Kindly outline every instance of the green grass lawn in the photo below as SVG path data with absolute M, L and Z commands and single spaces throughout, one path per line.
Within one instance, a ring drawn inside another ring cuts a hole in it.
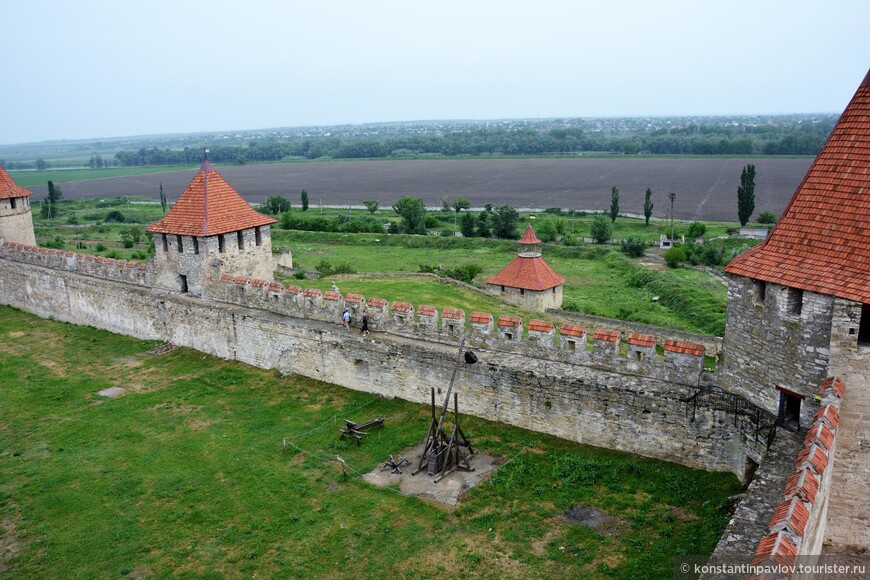
M 452 511 L 363 482 L 357 475 L 343 476 L 336 455 L 361 473 L 377 468 L 391 455 L 423 439 L 429 421 L 427 406 L 377 398 L 297 376 L 287 377 L 183 349 L 156 358 L 145 352 L 157 344 L 39 318 L 0 306 L 0 350 L 3 360 L 0 388 L 0 572 L 4 578 L 41 578 L 141 576 L 207 578 L 252 576 L 271 577 L 575 577 L 658 578 L 669 576 L 673 554 L 710 554 L 729 517 L 723 506 L 740 487 L 733 475 L 707 472 L 569 442 L 492 422 L 464 417 L 463 425 L 472 442 L 490 454 L 512 460 L 477 487 Z M 560 515 L 576 502 L 604 510 L 622 521 L 618 534 L 606 535 L 570 522 Z M 387 422 L 358 447 L 337 438 L 342 417 L 362 420 L 381 415 Z M 106 400 L 95 393 L 110 386 L 124 387 L 127 395 Z

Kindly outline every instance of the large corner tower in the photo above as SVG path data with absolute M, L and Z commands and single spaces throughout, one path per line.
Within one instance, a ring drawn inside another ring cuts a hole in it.
M 155 247 L 156 285 L 162 288 L 201 295 L 205 287 L 220 273 L 272 280 L 274 268 L 269 225 L 277 221 L 253 210 L 210 164 L 207 159 L 198 172 L 169 212 L 159 221 L 146 229 L 154 234 Z
M 36 245 L 31 209 L 29 198 L 32 192 L 17 185 L 1 165 L 0 167 L 0 237 L 9 242 L 32 246 Z
M 736 257 L 726 268 L 729 278 L 727 319 L 724 345 L 723 386 L 778 414 L 782 423 L 805 428 L 816 405 L 812 397 L 826 376 L 855 370 L 855 364 L 866 364 L 870 372 L 870 76 L 868 72 L 769 237 L 763 243 Z

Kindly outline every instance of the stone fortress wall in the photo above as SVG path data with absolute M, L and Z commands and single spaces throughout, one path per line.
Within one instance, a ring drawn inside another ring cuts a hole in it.
M 632 334 L 624 344 L 618 332 L 603 330 L 589 332 L 577 325 L 530 321 L 526 332 L 521 318 L 474 312 L 468 317 L 460 310 L 367 298 L 359 295 L 281 285 L 246 277 L 218 276 L 201 297 L 154 288 L 153 262 L 140 264 L 6 243 L 0 245 L 0 302 L 44 316 L 142 338 L 160 340 L 285 373 L 298 373 L 358 390 L 427 404 L 433 387 L 439 394 L 448 384 L 460 338 L 466 333 L 466 346 L 478 353 L 480 364 L 460 367 L 456 384 L 462 412 L 593 445 L 636 453 L 710 470 L 728 470 L 745 480 L 766 453 L 774 416 L 716 387 L 717 374 L 703 369 L 704 349 L 701 345 Z M 373 336 L 344 330 L 339 315 L 346 306 L 358 316 L 367 311 Z M 663 356 L 656 354 L 657 341 L 663 346 Z

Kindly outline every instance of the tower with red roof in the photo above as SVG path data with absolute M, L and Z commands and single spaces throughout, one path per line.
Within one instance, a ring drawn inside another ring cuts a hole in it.
M 856 369 L 856 365 L 865 365 L 870 372 L 870 76 L 868 72 L 770 235 L 763 243 L 736 257 L 726 268 L 729 284 L 726 331 L 724 336 L 723 385 L 778 414 L 783 425 L 805 428 L 818 405 L 813 400 L 816 388 L 828 376 Z
M 36 245 L 29 197 L 32 192 L 17 185 L 1 165 L 0 168 L 0 237 L 7 241 L 32 246 Z
M 223 178 L 206 159 L 198 172 L 169 212 L 160 220 L 146 229 L 154 235 L 155 249 L 156 286 L 202 296 L 204 289 L 219 273 L 272 280 L 274 267 L 269 226 L 277 220 L 255 211 Z
M 541 241 L 535 234 L 530 223 L 519 241 L 520 250 L 516 258 L 501 271 L 486 281 L 487 293 L 494 295 L 499 295 L 507 302 L 527 309 L 543 311 L 549 308 L 560 308 L 562 303 L 562 289 L 565 279 L 557 274 L 541 256 L 539 245 Z

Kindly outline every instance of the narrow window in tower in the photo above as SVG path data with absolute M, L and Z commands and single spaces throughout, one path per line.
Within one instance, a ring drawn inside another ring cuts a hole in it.
M 237 238 L 239 250 L 245 249 L 244 248 L 244 239 L 243 230 L 242 232 L 241 230 L 237 232 Z

